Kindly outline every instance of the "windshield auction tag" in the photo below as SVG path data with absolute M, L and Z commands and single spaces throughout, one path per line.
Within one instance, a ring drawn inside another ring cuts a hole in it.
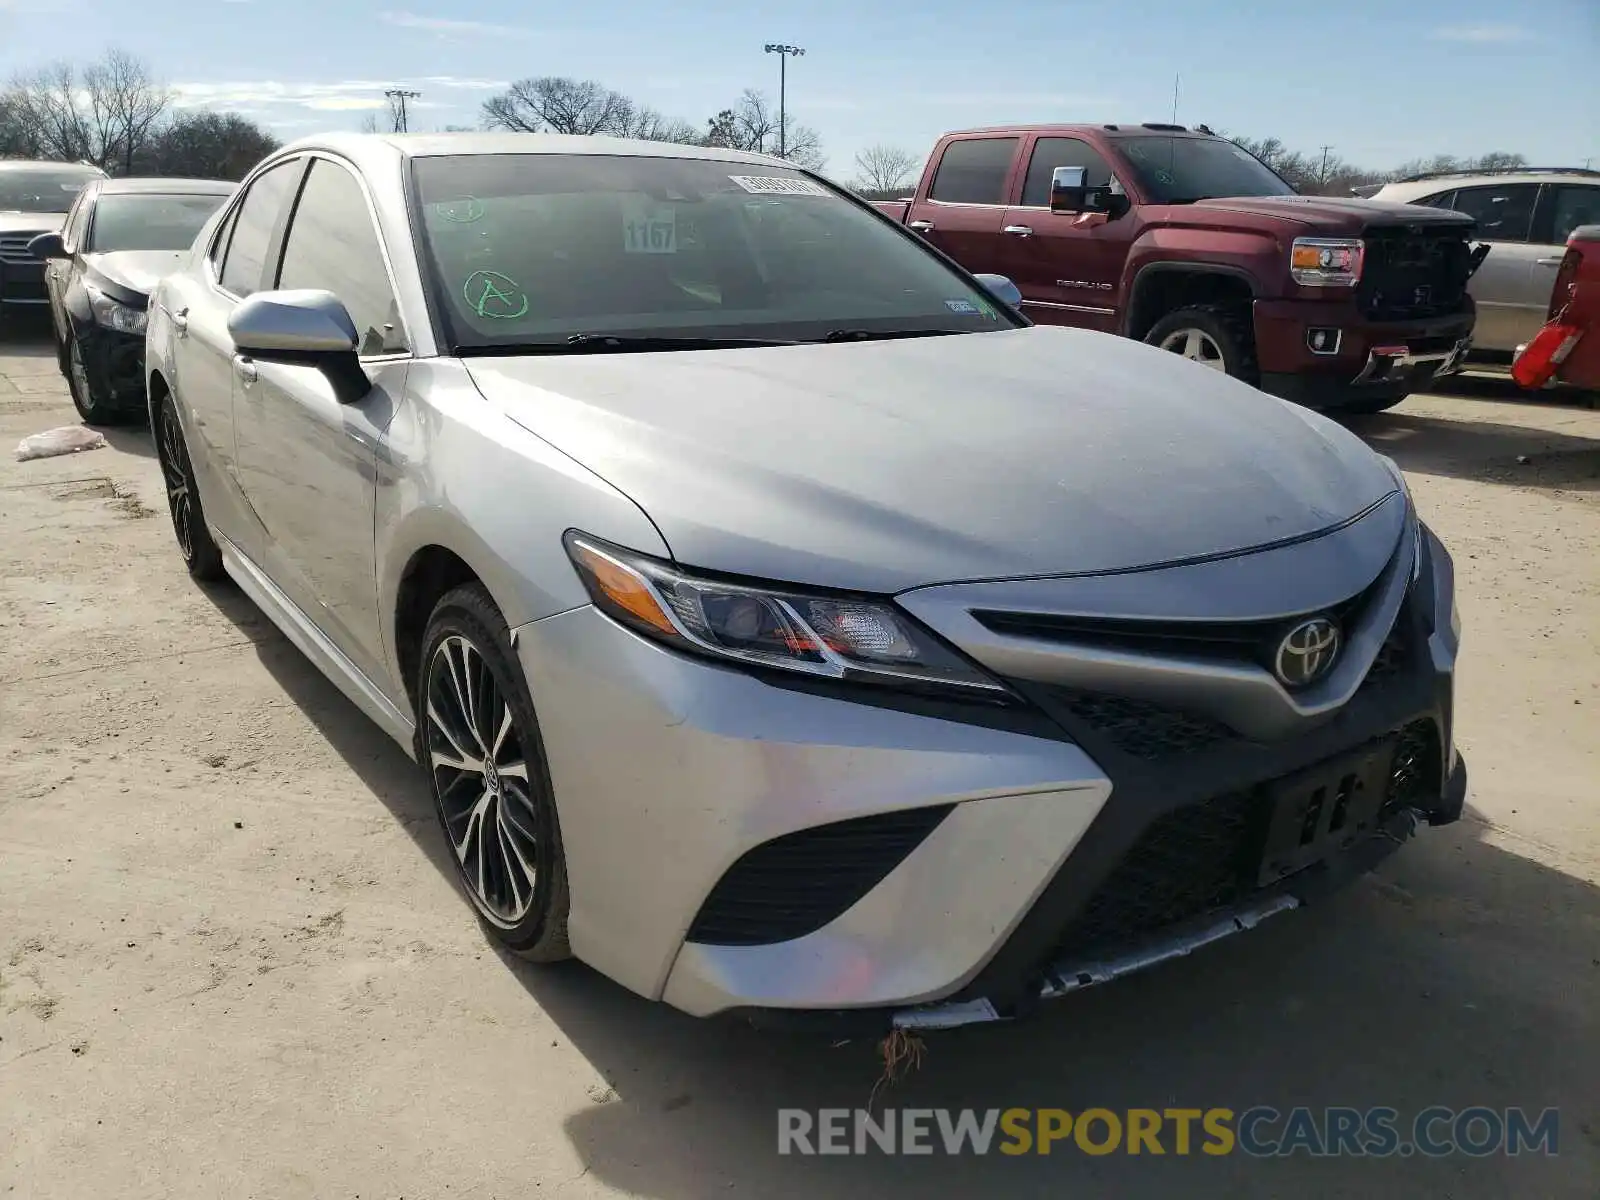
M 827 189 L 811 180 L 787 177 L 769 177 L 729 176 L 732 180 L 745 190 L 753 194 L 819 196 L 826 197 L 830 195 Z
M 622 217 L 624 248 L 626 253 L 656 254 L 673 254 L 677 251 L 675 209 L 670 205 L 662 204 L 641 196 L 624 196 L 622 200 Z

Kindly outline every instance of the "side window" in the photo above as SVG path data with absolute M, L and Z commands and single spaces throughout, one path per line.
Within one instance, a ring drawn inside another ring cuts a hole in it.
M 947 203 L 1000 205 L 1006 203 L 1005 184 L 1020 139 L 1011 137 L 966 139 L 949 143 L 942 157 L 931 186 L 928 198 Z
M 1590 224 L 1600 224 L 1600 186 L 1584 185 L 1555 185 L 1550 190 L 1554 193 L 1552 207 L 1553 228 L 1551 240 L 1553 244 L 1564 245 L 1573 230 L 1580 226 Z
M 225 257 L 239 210 L 237 206 L 229 210 L 219 227 L 214 237 L 209 257 L 217 277 L 220 279 L 222 263 Z
M 360 353 L 368 355 L 406 350 L 397 306 L 364 192 L 350 171 L 327 159 L 314 160 L 289 226 L 277 287 L 284 289 L 310 288 L 330 290 L 345 304 L 360 334 Z
M 1486 240 L 1509 241 L 1527 241 L 1539 187 L 1534 184 L 1513 184 L 1515 185 L 1463 188 L 1457 193 L 1454 209 L 1471 216 L 1477 221 L 1477 236 Z
M 1452 209 L 1457 193 L 1453 190 L 1419 198 L 1409 202 L 1413 204 L 1444 209 Z
M 1085 185 L 1092 189 L 1110 187 L 1111 168 L 1095 148 L 1079 139 L 1050 137 L 1036 139 L 1024 184 L 1021 205 L 1029 207 L 1048 207 L 1052 174 L 1056 167 L 1083 167 L 1086 173 Z
M 260 289 L 268 251 L 276 225 L 303 164 L 298 159 L 273 167 L 252 183 L 235 217 L 220 275 L 221 285 L 236 296 L 245 297 Z
M 94 196 L 98 194 L 98 188 L 86 187 L 75 200 L 64 225 L 63 243 L 68 252 L 75 252 L 81 246 Z

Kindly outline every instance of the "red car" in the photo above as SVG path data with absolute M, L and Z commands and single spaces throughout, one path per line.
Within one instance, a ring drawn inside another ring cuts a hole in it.
M 1519 348 L 1512 369 L 1513 377 L 1522 388 L 1541 388 L 1554 382 L 1591 390 L 1600 390 L 1600 223 L 1577 227 L 1571 234 L 1552 291 L 1547 322 L 1531 342 Z

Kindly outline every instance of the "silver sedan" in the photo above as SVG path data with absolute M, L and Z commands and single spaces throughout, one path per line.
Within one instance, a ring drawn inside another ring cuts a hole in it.
M 1252 926 L 1369 867 L 1416 829 L 1459 817 L 1467 779 L 1452 739 L 1452 682 L 1459 635 L 1449 555 L 1419 520 L 1396 467 L 1333 422 L 1150 347 L 1110 336 L 1027 323 L 1005 279 L 970 275 L 848 193 L 781 160 L 711 148 L 525 135 L 342 136 L 295 143 L 261 163 L 153 298 L 147 341 L 150 407 L 179 546 L 196 579 L 232 578 L 337 685 L 418 760 L 469 901 L 494 938 L 535 961 L 576 955 L 629 988 L 687 1011 L 932 1027 L 1018 1015 L 1046 1000 Z

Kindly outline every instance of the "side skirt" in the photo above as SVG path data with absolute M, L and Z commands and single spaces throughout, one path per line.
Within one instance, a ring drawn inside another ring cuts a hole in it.
M 226 572 L 279 629 L 348 699 L 401 746 L 409 758 L 415 758 L 413 720 L 394 706 L 361 670 L 354 665 L 232 541 L 212 528 L 211 533 L 220 550 Z

